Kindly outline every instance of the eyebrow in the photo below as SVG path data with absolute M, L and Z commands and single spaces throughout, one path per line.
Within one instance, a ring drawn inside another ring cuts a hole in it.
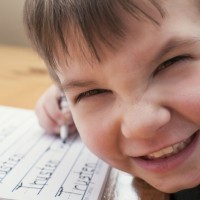
M 64 91 L 68 91 L 73 89 L 76 88 L 84 88 L 93 87 L 97 87 L 98 85 L 95 81 L 91 80 L 85 80 L 87 81 L 83 80 L 70 80 L 72 81 L 67 82 L 69 81 L 64 81 L 63 85 L 62 83 L 61 85 Z
M 182 47 L 191 45 L 200 41 L 200 38 L 192 38 L 186 39 L 188 38 L 184 39 L 186 38 L 183 39 L 179 38 L 173 38 L 171 39 L 165 43 L 161 49 L 160 50 L 156 58 L 156 60 L 158 60 L 163 57 L 171 51 L 173 51 L 175 49 L 180 48 Z
M 200 38 L 193 38 L 185 39 L 177 38 L 173 38 L 169 40 L 160 48 L 158 55 L 157 54 L 156 59 L 153 59 L 154 61 L 159 60 L 171 51 L 172 51 L 175 49 L 180 48 L 182 47 L 191 45 L 195 43 L 200 42 Z M 64 81 L 62 85 L 61 83 L 61 86 L 65 92 L 66 91 L 72 90 L 76 88 L 85 88 L 94 87 L 98 87 L 98 83 L 92 80 L 71 80 L 69 81 Z

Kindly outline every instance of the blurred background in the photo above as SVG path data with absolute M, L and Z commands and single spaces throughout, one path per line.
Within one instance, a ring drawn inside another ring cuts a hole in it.
M 22 17 L 23 7 L 25 0 L 0 0 L 0 43 L 2 44 L 11 45 L 28 46 L 28 44 L 29 44 L 24 32 L 23 23 Z
M 31 49 L 30 44 L 26 36 L 23 25 L 23 8 L 25 0 L 0 0 L 0 105 L 12 106 L 16 107 L 29 108 L 33 109 L 37 100 L 48 87 L 51 83 L 46 67 L 42 60 L 39 57 L 36 52 Z

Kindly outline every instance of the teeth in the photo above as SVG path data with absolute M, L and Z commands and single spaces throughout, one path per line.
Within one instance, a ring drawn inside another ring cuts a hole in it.
M 174 149 L 172 148 L 174 147 L 168 147 L 162 150 L 163 154 L 167 154 L 165 155 L 172 153 Z
M 168 147 L 164 148 L 160 150 L 147 155 L 148 156 L 144 156 L 148 159 L 154 159 L 168 157 L 177 153 L 184 149 L 191 141 L 192 140 L 191 137 L 189 138 L 184 141 L 182 141 L 178 143 Z

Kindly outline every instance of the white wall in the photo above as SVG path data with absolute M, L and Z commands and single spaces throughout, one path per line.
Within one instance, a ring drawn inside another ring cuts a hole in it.
M 22 20 L 23 12 L 23 5 L 25 0 L 0 0 L 0 44 L 17 45 L 23 46 L 27 46 L 28 44 L 28 42 L 24 31 L 23 24 L 23 18 Z

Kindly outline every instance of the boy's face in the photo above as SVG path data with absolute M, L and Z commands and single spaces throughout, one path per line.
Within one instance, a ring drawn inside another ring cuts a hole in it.
M 84 142 L 95 154 L 113 166 L 143 179 L 160 190 L 167 192 L 171 192 L 186 188 L 192 187 L 200 183 L 200 114 L 200 12 L 197 1 L 179 0 L 168 0 L 162 5 L 166 12 L 166 18 L 159 18 L 160 26 L 156 26 L 149 21 L 142 22 L 134 19 L 126 20 L 130 30 L 124 42 L 114 54 L 105 48 L 105 58 L 100 63 L 96 62 L 92 66 L 86 61 L 81 62 L 75 59 L 69 60 L 70 67 L 65 67 L 59 77 L 64 87 L 69 100 L 74 120 Z

